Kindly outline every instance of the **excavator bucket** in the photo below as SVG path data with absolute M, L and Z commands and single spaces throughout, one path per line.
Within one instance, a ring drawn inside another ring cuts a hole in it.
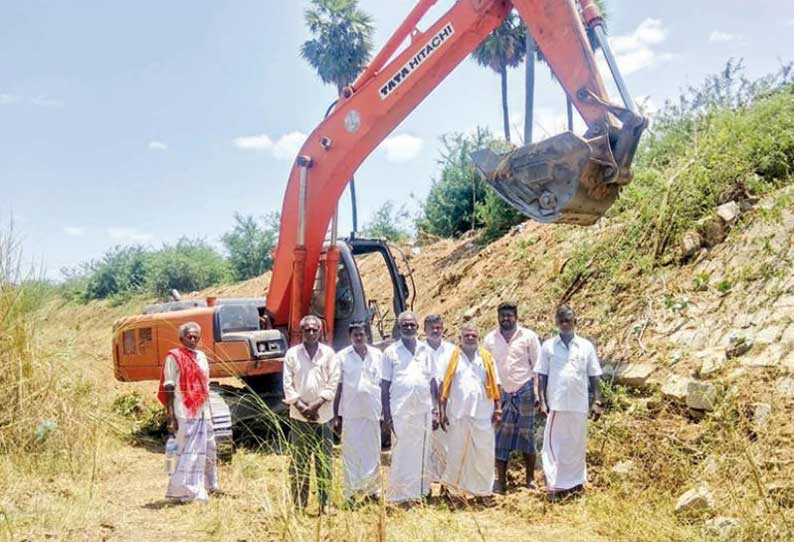
M 581 225 L 590 225 L 596 222 L 612 204 L 617 196 L 620 185 L 630 181 L 628 170 L 620 175 L 606 135 L 585 139 L 570 132 L 565 132 L 538 143 L 524 146 L 500 155 L 488 149 L 478 150 L 471 154 L 478 171 L 505 201 L 534 220 L 544 223 L 567 223 Z

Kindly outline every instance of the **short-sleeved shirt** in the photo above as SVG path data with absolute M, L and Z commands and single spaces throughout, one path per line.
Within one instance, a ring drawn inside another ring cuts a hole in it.
M 490 423 L 494 409 L 494 401 L 488 398 L 485 387 L 487 375 L 484 362 L 478 351 L 474 354 L 474 360 L 469 360 L 465 353 L 461 351 L 451 385 L 446 410 L 448 418 L 473 418 L 479 421 Z
M 435 369 L 435 378 L 439 384 L 444 378 L 449 360 L 456 347 L 453 343 L 442 339 L 440 346 L 436 349 L 433 349 L 429 343 L 425 342 L 433 358 Z
M 601 376 L 602 370 L 594 347 L 591 342 L 577 335 L 566 345 L 559 335 L 544 342 L 541 351 L 540 357 L 535 367 L 535 372 L 548 376 L 546 395 L 549 409 L 556 411 L 567 411 L 585 413 L 589 412 L 588 389 L 588 377 Z
M 183 395 L 180 388 L 179 383 L 180 374 L 178 365 L 173 356 L 169 354 L 165 360 L 163 385 L 174 386 L 174 401 L 173 406 L 175 417 L 184 419 L 191 417 L 184 405 Z M 204 375 L 208 383 L 209 381 L 209 369 L 207 359 L 204 353 L 198 350 L 194 350 L 196 357 L 196 362 L 200 370 Z M 197 412 L 195 418 L 201 418 L 202 414 L 206 416 L 210 416 L 209 403 L 208 399 Z M 207 393 L 209 393 L 209 383 L 207 385 Z
M 424 414 L 432 410 L 431 382 L 435 375 L 435 369 L 430 348 L 424 342 L 417 342 L 415 354 L 411 353 L 400 339 L 385 350 L 382 379 L 391 382 L 390 391 L 390 407 L 392 416 L 403 415 L 413 415 Z
M 333 400 L 335 396 L 339 380 L 339 369 L 333 349 L 326 345 L 320 343 L 314 357 L 310 357 L 303 343 L 290 347 L 286 352 L 282 377 L 283 378 L 284 402 L 290 405 L 290 418 L 302 421 L 308 421 L 298 410 L 295 404 L 299 399 L 305 403 L 310 404 L 321 398 L 325 399 L 325 403 L 319 408 L 316 423 L 325 423 L 333 419 Z
M 339 406 L 339 414 L 344 418 L 360 418 L 372 420 L 379 420 L 381 413 L 381 393 L 380 382 L 382 375 L 383 353 L 379 350 L 368 345 L 366 355 L 363 359 L 352 345 L 337 353 L 337 362 L 341 369 L 341 375 L 342 393 Z
M 494 359 L 503 390 L 508 393 L 514 393 L 535 377 L 533 369 L 538 360 L 540 348 L 540 342 L 536 333 L 529 329 L 518 325 L 508 344 L 498 328 L 488 333 L 484 340 L 484 347 L 490 352 Z

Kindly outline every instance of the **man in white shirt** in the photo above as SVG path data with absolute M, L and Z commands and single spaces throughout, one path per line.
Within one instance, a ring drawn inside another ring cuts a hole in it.
M 585 461 L 588 413 L 601 410 L 599 378 L 602 372 L 593 343 L 575 334 L 576 316 L 570 307 L 562 306 L 557 309 L 555 317 L 559 335 L 544 342 L 535 370 L 539 377 L 539 395 L 541 411 L 548 416 L 545 429 L 542 453 L 542 460 L 547 492 L 552 500 L 567 493 L 581 491 L 586 480 L 586 465 Z
M 494 362 L 487 350 L 479 348 L 479 331 L 473 323 L 466 323 L 461 327 L 460 346 L 452 352 L 441 386 L 441 429 L 448 431 L 449 454 L 442 480 L 445 486 L 452 494 L 483 497 L 492 494 L 495 445 L 494 426 L 498 426 L 501 420 L 501 410 L 499 400 L 499 380 Z
M 445 328 L 442 317 L 437 314 L 432 314 L 425 317 L 424 321 L 425 341 L 428 346 L 436 368 L 435 377 L 437 383 L 442 381 L 450 357 L 455 348 L 454 344 L 444 339 Z M 438 429 L 438 420 L 434 420 L 431 447 L 431 481 L 440 482 L 446 466 L 447 446 L 447 432 Z
M 494 358 L 501 382 L 502 422 L 496 434 L 496 449 L 495 453 L 497 477 L 494 486 L 494 493 L 504 494 L 506 487 L 506 474 L 510 451 L 515 450 L 522 452 L 526 471 L 526 487 L 534 489 L 534 472 L 536 460 L 535 439 L 535 414 L 536 406 L 535 381 L 533 368 L 538 359 L 540 344 L 538 336 L 531 330 L 517 324 L 517 304 L 504 302 L 497 307 L 498 328 L 489 332 L 484 341 L 484 345 Z
M 332 431 L 329 423 L 333 416 L 333 402 L 340 376 L 333 349 L 319 342 L 322 325 L 318 318 L 310 314 L 301 320 L 302 343 L 288 349 L 284 360 L 283 378 L 284 402 L 290 405 L 290 460 L 291 492 L 294 505 L 300 510 L 304 509 L 308 501 L 309 478 L 312 460 L 315 464 L 320 511 L 325 513 L 332 473 L 331 463 Z
M 380 383 L 382 371 L 383 355 L 381 351 L 367 344 L 366 326 L 365 322 L 352 322 L 349 326 L 351 345 L 337 353 L 337 363 L 341 370 L 341 377 L 334 402 L 335 430 L 341 433 L 342 458 L 344 469 L 344 494 L 347 499 L 358 493 L 366 497 L 378 495 L 380 486 L 380 459 L 381 437 L 380 429 L 381 403 L 381 394 Z
M 384 361 L 381 385 L 385 428 L 392 431 L 391 462 L 387 495 L 387 501 L 398 503 L 408 503 L 420 500 L 430 492 L 430 460 L 434 395 L 437 391 L 434 376 L 433 358 L 427 345 L 417 340 L 417 318 L 413 312 L 406 311 L 397 316 L 401 339 L 388 347 L 384 353 Z

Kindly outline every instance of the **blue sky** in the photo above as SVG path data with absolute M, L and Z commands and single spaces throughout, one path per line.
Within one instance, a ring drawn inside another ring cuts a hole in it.
M 279 209 L 291 162 L 304 137 L 316 126 L 334 95 L 334 88 L 322 84 L 297 51 L 308 36 L 302 14 L 309 1 L 269 0 L 134 2 L 3 0 L 0 9 L 0 218 L 5 224 L 13 214 L 16 231 L 22 235 L 26 256 L 43 264 L 49 277 L 58 278 L 60 268 L 98 257 L 115 244 L 140 243 L 157 246 L 185 235 L 215 241 L 233 226 L 233 213 L 261 215 Z M 704 76 L 720 69 L 729 57 L 744 57 L 749 75 L 759 76 L 794 58 L 794 2 L 779 0 L 666 0 L 610 0 L 610 35 L 631 92 L 653 110 L 688 84 L 698 84 Z M 486 125 L 500 134 L 501 118 L 498 76 L 467 59 L 370 157 L 357 172 L 360 217 L 365 221 L 386 199 L 412 204 L 411 194 L 423 199 L 436 175 L 440 135 Z M 537 73 L 535 140 L 563 130 L 564 96 L 541 65 Z M 414 5 L 410 0 L 360 0 L 360 7 L 374 16 L 378 48 Z M 519 134 L 523 121 L 523 70 L 510 71 L 511 122 Z M 440 0 L 419 28 L 425 28 L 451 5 L 453 0 Z M 344 197 L 340 209 L 342 232 L 350 230 L 349 198 Z

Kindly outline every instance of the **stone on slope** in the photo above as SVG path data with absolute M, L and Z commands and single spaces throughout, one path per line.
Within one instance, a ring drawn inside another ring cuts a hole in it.
M 707 520 L 704 525 L 707 533 L 719 540 L 731 540 L 735 534 L 741 523 L 735 518 L 720 516 L 715 518 Z
M 762 432 L 766 429 L 771 413 L 771 405 L 768 403 L 753 403 L 752 426 L 753 431 L 757 434 Z
M 686 403 L 689 408 L 702 411 L 712 411 L 716 403 L 718 391 L 715 385 L 706 382 L 694 381 L 688 382 Z
M 671 374 L 664 382 L 661 389 L 663 396 L 675 402 L 685 404 L 687 395 L 688 385 L 692 379 L 688 377 L 679 375 Z
M 778 394 L 786 398 L 794 398 L 794 378 L 782 378 L 777 381 L 776 389 Z
M 734 201 L 730 201 L 717 207 L 716 212 L 717 216 L 722 219 L 725 224 L 729 226 L 734 224 L 738 218 L 740 213 L 740 206 Z
M 704 484 L 688 491 L 681 495 L 677 501 L 675 508 L 675 513 L 681 515 L 693 516 L 702 514 L 713 510 L 714 506 L 714 498 L 708 486 Z
M 655 365 L 638 363 L 636 364 L 622 364 L 615 366 L 606 366 L 605 373 L 613 378 L 615 383 L 636 388 L 641 388 L 650 384 L 649 380 L 652 374 L 656 369 Z
M 749 351 L 753 346 L 753 341 L 750 337 L 740 334 L 736 334 L 730 336 L 728 345 L 725 350 L 726 357 L 730 359 L 738 357 Z

